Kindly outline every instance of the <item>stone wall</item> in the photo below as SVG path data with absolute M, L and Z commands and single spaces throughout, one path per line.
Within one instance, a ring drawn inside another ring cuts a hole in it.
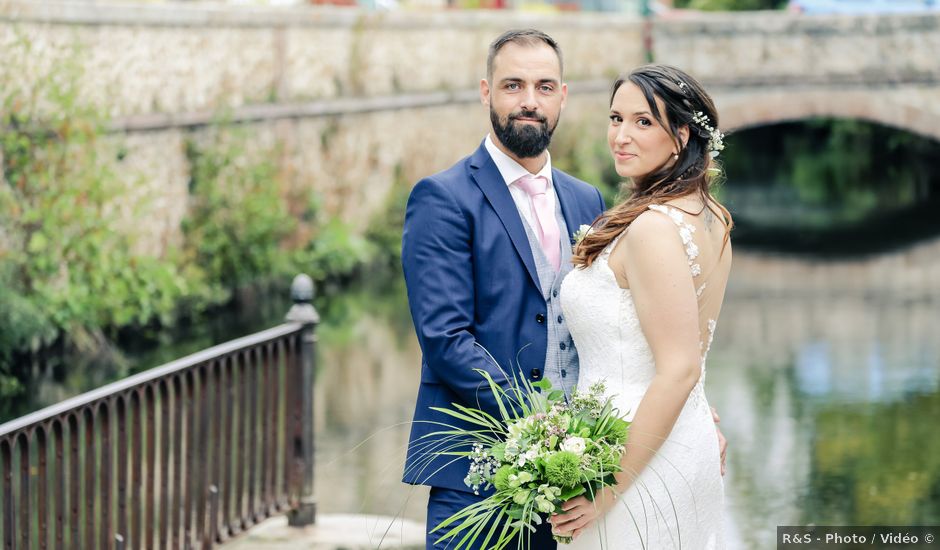
M 411 93 L 475 89 L 484 75 L 487 46 L 500 32 L 513 27 L 539 27 L 554 36 L 564 49 L 568 81 L 607 79 L 636 64 L 642 56 L 638 22 L 631 17 L 606 14 L 540 15 L 511 12 L 366 12 L 350 9 L 211 7 L 182 4 L 160 5 L 77 4 L 73 2 L 40 2 L 0 0 L 0 51 L 8 49 L 19 36 L 26 36 L 35 46 L 30 64 L 40 70 L 78 46 L 86 76 L 82 88 L 84 98 L 103 106 L 115 117 L 156 113 L 216 112 L 220 109 L 267 103 L 287 104 L 339 98 L 386 96 Z M 22 68 L 0 65 L 0 79 L 7 78 Z
M 250 130 L 252 150 L 247 155 L 272 154 L 279 144 L 278 163 L 283 173 L 290 174 L 291 185 L 313 187 L 321 197 L 324 211 L 365 230 L 370 217 L 384 208 L 391 194 L 423 177 L 445 169 L 477 148 L 487 130 L 487 112 L 478 102 L 422 108 L 259 122 L 252 124 Z M 179 227 L 186 210 L 189 168 L 185 154 L 186 139 L 206 140 L 210 129 L 171 128 L 162 130 L 113 136 L 111 147 L 125 151 L 120 166 L 137 188 L 146 187 L 145 227 L 130 217 L 128 226 L 143 229 L 141 250 L 159 254 L 167 245 L 180 243 Z M 606 94 L 584 94 L 571 97 L 556 135 L 558 139 L 573 139 L 572 132 L 590 134 L 589 139 L 603 140 L 606 124 Z

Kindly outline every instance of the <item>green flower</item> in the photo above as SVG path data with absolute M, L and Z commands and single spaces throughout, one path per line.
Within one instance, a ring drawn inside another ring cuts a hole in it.
M 575 487 L 581 480 L 580 459 L 576 454 L 566 451 L 560 451 L 548 457 L 545 467 L 546 478 L 550 484 L 562 487 Z
M 533 478 L 532 474 L 526 471 L 515 473 L 515 468 L 507 475 L 507 483 L 510 488 L 518 488 L 527 483 L 531 482 Z
M 516 471 L 510 466 L 504 465 L 495 472 L 492 483 L 498 492 L 510 488 L 509 477 Z
M 538 510 L 543 513 L 551 513 L 555 511 L 555 505 L 543 495 L 540 495 L 535 498 L 535 504 Z
M 624 443 L 627 439 L 629 427 L 629 423 L 621 419 L 615 419 L 610 426 L 607 435 L 611 442 L 619 445 Z

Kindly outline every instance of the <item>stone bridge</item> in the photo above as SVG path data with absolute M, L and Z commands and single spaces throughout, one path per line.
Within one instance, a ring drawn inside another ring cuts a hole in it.
M 793 14 L 758 12 L 747 14 L 698 15 L 693 18 L 661 21 L 655 25 L 654 46 L 656 60 L 681 67 L 706 82 L 718 104 L 724 128 L 736 129 L 820 116 L 862 119 L 940 140 L 940 65 L 936 52 L 940 51 L 940 15 L 886 15 L 805 17 Z

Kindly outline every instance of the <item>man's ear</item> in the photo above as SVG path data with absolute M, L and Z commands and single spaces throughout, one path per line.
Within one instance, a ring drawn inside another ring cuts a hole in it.
M 480 100 L 483 105 L 488 107 L 490 104 L 490 97 L 489 99 L 490 91 L 490 87 L 488 81 L 485 79 L 481 79 L 480 84 Z
M 561 109 L 564 109 L 566 105 L 566 102 L 568 90 L 567 85 L 566 83 L 562 83 L 561 86 L 562 101 L 561 102 Z

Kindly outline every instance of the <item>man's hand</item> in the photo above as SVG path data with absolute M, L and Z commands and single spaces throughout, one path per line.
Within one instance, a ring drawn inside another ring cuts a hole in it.
M 721 475 L 724 476 L 726 471 L 726 464 L 727 448 L 728 444 L 727 440 L 721 431 L 719 426 L 720 422 L 720 418 L 715 408 L 711 406 L 711 411 L 716 428 L 716 432 L 718 437 L 720 456 L 720 461 Z

